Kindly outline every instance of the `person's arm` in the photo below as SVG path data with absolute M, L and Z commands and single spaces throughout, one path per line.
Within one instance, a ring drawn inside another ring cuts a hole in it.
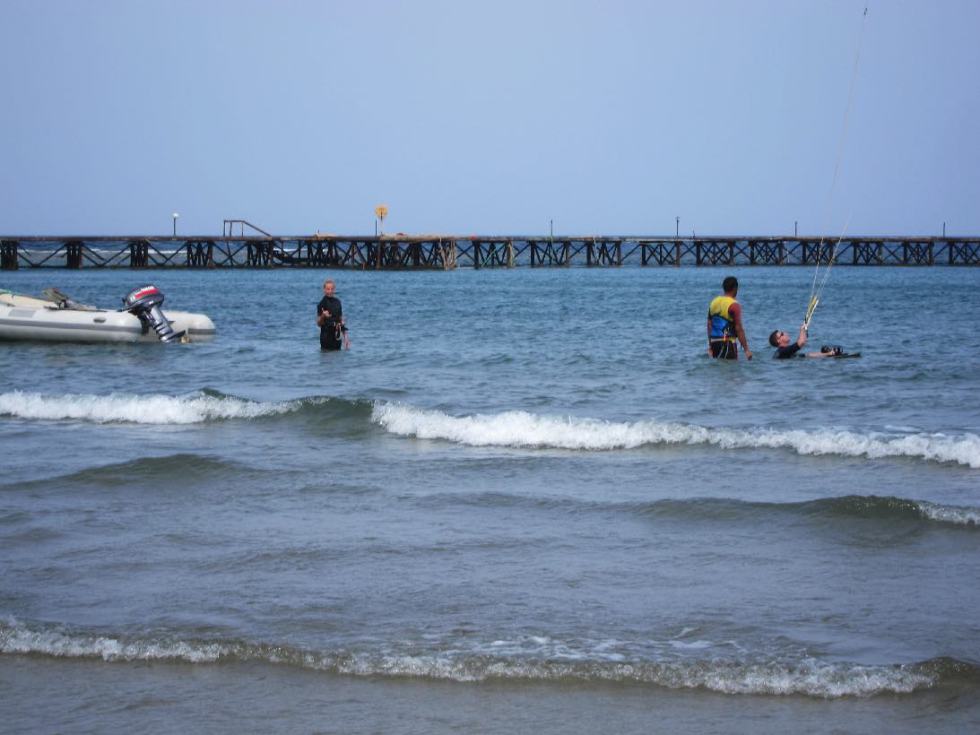
M 802 325 L 799 334 L 796 344 L 801 348 L 806 344 L 808 336 L 807 331 L 806 325 Z
M 338 299 L 337 304 L 335 320 L 339 330 L 339 335 L 342 341 L 343 349 L 350 350 L 350 340 L 346 323 L 342 308 L 341 302 Z
M 752 360 L 752 353 L 747 344 L 747 340 L 743 326 L 741 308 L 739 304 L 734 303 L 728 308 L 731 314 L 735 325 L 736 336 L 742 347 L 748 360 Z
M 321 327 L 325 325 L 328 320 L 332 318 L 332 315 L 330 311 L 322 306 L 323 302 L 321 301 L 317 307 L 317 325 Z
M 818 352 L 807 353 L 805 357 L 812 358 L 818 358 L 835 357 L 841 355 L 841 350 L 838 346 L 834 348 L 823 348 Z

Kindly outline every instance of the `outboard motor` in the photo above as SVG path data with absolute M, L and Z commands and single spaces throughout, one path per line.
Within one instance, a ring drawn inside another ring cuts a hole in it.
M 162 342 L 167 343 L 178 340 L 185 335 L 185 331 L 175 332 L 160 308 L 164 301 L 164 295 L 152 284 L 132 290 L 123 300 L 125 309 L 139 318 L 145 330 L 151 327 L 155 330 Z

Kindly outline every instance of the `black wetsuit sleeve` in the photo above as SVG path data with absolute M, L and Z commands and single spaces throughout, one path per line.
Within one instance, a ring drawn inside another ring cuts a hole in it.
M 778 348 L 774 356 L 777 359 L 786 359 L 794 357 L 801 348 L 799 344 L 794 343 L 786 347 Z

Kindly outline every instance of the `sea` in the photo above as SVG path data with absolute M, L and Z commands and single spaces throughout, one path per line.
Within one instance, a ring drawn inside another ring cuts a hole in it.
M 787 733 L 957 733 L 980 732 L 980 271 L 975 268 L 838 267 L 829 274 L 807 349 L 838 345 L 861 358 L 773 361 L 768 334 L 799 329 L 815 274 L 803 267 L 548 269 L 369 272 L 338 270 L 27 270 L 0 273 L 0 287 L 33 295 L 52 285 L 82 301 L 117 309 L 128 290 L 151 282 L 166 294 L 165 308 L 208 313 L 218 328 L 213 342 L 182 345 L 0 343 L 0 733 Z M 727 275 L 737 275 L 753 361 L 714 362 L 706 354 L 706 307 Z M 321 353 L 314 312 L 327 276 L 335 280 L 352 338 L 348 351 Z

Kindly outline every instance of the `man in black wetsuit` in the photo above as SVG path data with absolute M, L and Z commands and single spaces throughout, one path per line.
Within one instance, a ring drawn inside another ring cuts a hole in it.
M 779 330 L 772 332 L 769 338 L 770 345 L 776 348 L 774 359 L 788 359 L 794 357 L 807 342 L 807 327 L 802 325 L 796 342 L 791 342 L 789 333 Z M 817 358 L 836 356 L 840 355 L 842 350 L 838 347 L 832 348 L 822 348 L 821 352 L 813 352 L 800 355 L 800 357 Z
M 323 285 L 324 296 L 318 304 L 316 322 L 320 329 L 320 344 L 322 350 L 339 350 L 344 346 L 350 347 L 343 315 L 341 301 L 334 295 L 335 289 L 335 282 L 329 278 Z

